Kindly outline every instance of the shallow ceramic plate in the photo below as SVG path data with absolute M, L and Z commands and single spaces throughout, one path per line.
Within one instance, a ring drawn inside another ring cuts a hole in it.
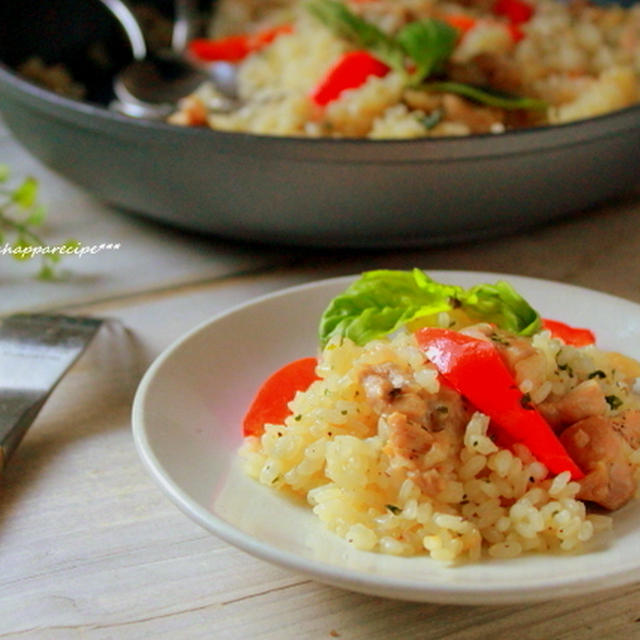
M 217 536 L 258 557 L 326 583 L 366 593 L 409 600 L 462 604 L 495 604 L 540 600 L 587 593 L 637 581 L 640 567 L 640 504 L 631 504 L 614 514 L 614 536 L 599 541 L 589 553 L 578 555 L 534 555 L 512 560 L 491 560 L 450 569 L 426 557 L 400 558 L 356 550 L 325 529 L 304 504 L 294 503 L 243 475 L 238 465 L 236 452 L 241 443 L 241 419 L 258 385 L 271 372 L 291 359 L 315 353 L 317 320 L 330 299 L 345 288 L 352 278 L 340 278 L 294 288 L 260 298 L 212 319 L 173 344 L 149 369 L 139 388 L 133 407 L 133 435 L 141 458 L 162 489 L 190 517 Z M 595 329 L 601 348 L 618 350 L 640 358 L 640 306 L 611 296 L 561 284 L 501 274 L 429 271 L 436 280 L 467 286 L 506 278 L 545 316 Z

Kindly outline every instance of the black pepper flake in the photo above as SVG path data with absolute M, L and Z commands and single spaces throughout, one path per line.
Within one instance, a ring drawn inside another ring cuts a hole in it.
M 604 371 L 600 370 L 596 370 L 588 374 L 588 379 L 601 378 L 599 379 L 606 378 L 606 375 Z
M 531 398 L 529 393 L 524 393 L 526 394 L 523 394 L 520 400 L 520 405 L 526 410 L 532 410 L 534 409 L 533 405 L 531 401 Z
M 395 515 L 398 515 L 402 510 L 401 508 L 395 505 L 391 504 L 388 504 L 384 506 Z

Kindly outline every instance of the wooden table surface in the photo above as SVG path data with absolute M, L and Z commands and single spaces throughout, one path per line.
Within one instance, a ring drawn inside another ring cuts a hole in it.
M 39 177 L 49 210 L 48 236 L 55 239 L 73 235 L 86 245 L 107 241 L 120 244 L 119 250 L 65 262 L 66 278 L 58 283 L 42 283 L 31 278 L 35 269 L 0 256 L 0 313 L 31 309 L 50 309 L 112 317 L 53 394 L 0 478 L 0 639 L 57 639 L 209 638 L 217 640 L 360 639 L 571 640 L 640 638 L 640 586 L 629 586 L 587 597 L 559 599 L 532 605 L 467 607 L 409 603 L 366 596 L 320 584 L 254 558 L 199 528 L 164 497 L 140 463 L 132 442 L 129 410 L 139 379 L 150 362 L 174 339 L 214 314 L 260 294 L 302 282 L 374 268 L 466 269 L 525 275 L 581 285 L 640 302 L 640 195 L 633 195 L 595 210 L 512 236 L 446 247 L 387 251 L 318 251 L 274 250 L 211 240 L 171 231 L 111 209 L 50 172 L 26 154 L 0 126 L 0 161 Z

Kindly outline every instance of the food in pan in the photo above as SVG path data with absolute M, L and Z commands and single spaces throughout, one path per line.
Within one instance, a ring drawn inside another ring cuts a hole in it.
M 480 284 L 470 289 L 435 282 L 421 271 L 368 271 L 329 304 L 320 321 L 318 355 L 303 354 L 264 381 L 244 419 L 244 441 L 240 452 L 246 472 L 265 486 L 306 502 L 326 527 L 358 549 L 402 556 L 427 555 L 446 563 L 477 561 L 483 557 L 510 558 L 533 552 L 581 552 L 613 525 L 609 514 L 636 499 L 640 477 L 640 396 L 633 390 L 640 366 L 633 358 L 600 349 L 592 332 L 542 317 L 508 283 Z
M 189 52 L 204 63 L 226 62 L 236 66 L 240 106 L 227 111 L 223 97 L 208 83 L 183 100 L 170 122 L 230 131 L 289 136 L 389 139 L 494 134 L 523 127 L 564 123 L 599 115 L 636 104 L 640 96 L 640 5 L 627 9 L 612 5 L 600 7 L 581 0 L 474 0 L 451 2 L 438 0 L 285 0 L 221 0 L 213 25 L 211 38 L 193 40 Z

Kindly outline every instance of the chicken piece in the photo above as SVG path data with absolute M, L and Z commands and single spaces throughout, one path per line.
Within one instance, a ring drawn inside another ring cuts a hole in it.
M 539 354 L 539 353 L 532 344 L 530 339 L 519 336 L 507 331 L 502 330 L 491 324 L 487 323 L 478 323 L 464 328 L 461 333 L 482 340 L 486 340 L 492 342 L 498 351 L 512 373 L 515 373 L 517 364 L 521 362 Z
M 436 469 L 428 469 L 425 471 L 421 471 L 418 469 L 410 469 L 407 473 L 407 477 L 411 479 L 426 495 L 436 496 L 441 492 L 445 490 L 447 482 L 441 473 Z
M 635 495 L 636 487 L 631 466 L 627 460 L 624 449 L 624 439 L 617 431 L 612 420 L 599 416 L 592 416 L 579 421 L 565 429 L 559 437 L 571 457 L 586 474 L 580 482 L 580 490 L 576 496 L 580 499 L 594 502 L 610 510 L 616 510 L 628 502 Z
M 411 110 L 422 110 L 426 113 L 441 111 L 445 120 L 464 124 L 470 133 L 489 133 L 495 130 L 496 126 L 502 125 L 505 120 L 505 114 L 503 110 L 495 107 L 483 107 L 450 93 L 439 94 L 410 88 L 404 91 L 402 98 Z
M 431 428 L 432 431 L 437 432 L 447 430 L 453 435 L 457 435 L 462 436 L 472 413 L 468 405 L 462 396 L 453 389 L 441 383 L 439 392 L 430 398 L 429 407 L 429 413 Z
M 493 328 L 492 332 L 489 337 L 492 339 L 497 349 L 511 371 L 515 373 L 518 363 L 540 354 L 533 346 L 530 339 L 519 336 Z
M 550 399 L 539 404 L 538 408 L 545 418 L 556 430 L 568 425 L 589 417 L 605 415 L 608 407 L 603 390 L 595 378 L 580 383 L 558 399 Z
M 456 122 L 460 122 L 466 125 L 471 133 L 490 133 L 496 125 L 501 125 L 504 121 L 504 110 L 494 107 L 487 107 L 479 106 L 468 100 L 462 98 L 454 94 L 445 93 L 442 98 L 442 105 L 444 109 L 446 119 Z
M 509 53 L 482 52 L 478 54 L 465 64 L 450 64 L 450 78 L 459 82 L 489 86 L 497 90 L 518 95 L 523 93 L 522 80 L 522 71 Z
M 392 454 L 398 455 L 407 459 L 413 460 L 418 458 L 429 450 L 433 444 L 434 438 L 425 425 L 415 422 L 409 420 L 405 414 L 398 412 L 394 412 L 387 417 L 387 423 L 389 427 L 389 438 L 386 449 Z
M 419 386 L 404 372 L 397 366 L 384 364 L 366 369 L 361 376 L 361 382 L 370 405 L 375 412 L 381 415 L 388 415 L 395 412 L 403 413 L 408 419 L 420 422 L 424 420 L 427 413 L 427 403 L 421 395 Z
M 368 401 L 374 411 L 385 418 L 389 429 L 389 452 L 410 459 L 414 459 L 427 452 L 433 443 L 433 434 L 446 430 L 454 437 L 461 437 L 470 416 L 470 412 L 463 398 L 451 388 L 441 385 L 437 393 L 430 393 L 415 382 L 410 374 L 391 364 L 382 364 L 365 369 L 361 375 L 361 383 Z
M 611 419 L 613 429 L 634 449 L 640 448 L 640 410 L 628 410 Z

